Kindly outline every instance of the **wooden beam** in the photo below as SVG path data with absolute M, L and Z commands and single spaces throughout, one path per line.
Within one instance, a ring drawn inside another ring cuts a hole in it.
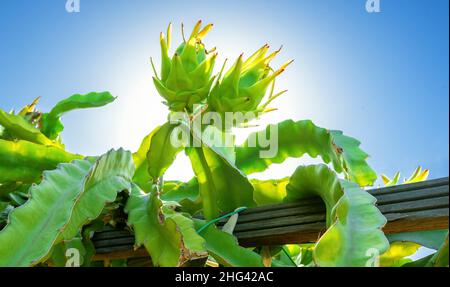
M 314 242 L 326 231 L 325 218 L 325 208 L 320 198 L 309 198 L 293 203 L 286 203 L 252 208 L 245 211 L 240 214 L 234 233 L 241 245 L 246 246 L 254 246 L 277 245 L 297 243 Z M 387 223 L 383 230 L 386 234 L 443 229 L 448 229 L 449 223 L 449 177 L 417 183 L 369 190 L 369 193 L 376 197 L 378 207 L 387 219 Z M 111 230 L 97 233 L 93 239 L 97 252 L 96 259 L 106 258 L 115 259 L 148 256 L 145 250 L 132 251 L 134 241 L 134 237 L 128 230 Z M 217 226 L 222 226 L 227 220 L 222 220 Z
M 145 258 L 149 257 L 149 255 L 145 248 L 140 248 L 136 250 L 130 249 L 128 248 L 124 250 L 106 252 L 104 253 L 98 253 L 98 252 L 94 255 L 92 260 L 94 261 L 115 260 L 121 259 L 140 258 Z

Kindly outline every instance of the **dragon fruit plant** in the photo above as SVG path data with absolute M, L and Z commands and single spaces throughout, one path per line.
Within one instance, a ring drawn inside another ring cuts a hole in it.
M 360 142 L 338 131 L 318 127 L 309 120 L 286 120 L 254 134 L 242 145 L 219 146 L 204 134 L 221 136 L 233 132 L 203 123 L 198 131 L 191 127 L 195 119 L 211 111 L 222 116 L 231 112 L 264 114 L 271 110 L 268 105 L 285 92 L 275 92 L 274 80 L 287 68 L 291 61 L 277 68 L 271 68 L 271 61 L 280 51 L 270 52 L 267 44 L 247 58 L 241 55 L 227 71 L 224 64 L 217 74 L 214 68 L 219 55 L 212 49 L 208 50 L 203 41 L 213 26 L 209 24 L 203 27 L 200 20 L 177 48 L 171 52 L 171 25 L 166 34 L 160 34 L 161 62 L 159 74 L 153 61 L 155 87 L 167 106 L 169 114 L 180 113 L 186 116 L 178 121 L 168 121 L 150 132 L 143 140 L 139 149 L 133 153 L 122 149 L 110 151 L 102 155 L 88 157 L 66 151 L 60 134 L 64 127 L 60 117 L 74 109 L 99 107 L 115 101 L 108 92 L 72 96 L 58 103 L 48 113 L 37 110 L 37 100 L 17 112 L 0 111 L 0 266 L 58 266 L 66 264 L 65 253 L 70 248 L 77 248 L 81 254 L 83 266 L 96 266 L 95 251 L 91 238 L 94 233 L 110 227 L 128 229 L 135 235 L 135 248 L 143 246 L 147 251 L 154 266 L 187 266 L 193 261 L 226 266 L 366 266 L 368 261 L 377 264 L 390 245 L 382 230 L 386 220 L 377 208 L 373 197 L 363 189 L 373 184 L 378 177 L 366 162 L 368 155 L 360 149 Z M 236 214 L 244 208 L 298 200 L 310 196 L 320 196 L 326 205 L 327 231 L 315 242 L 271 249 L 269 253 L 263 248 L 248 249 L 240 246 L 233 234 L 232 223 L 225 229 L 219 229 L 214 223 L 225 214 Z M 264 181 L 248 179 L 248 175 L 266 170 L 271 164 L 281 164 L 288 158 L 300 158 L 304 155 L 321 158 L 324 164 L 299 166 L 293 174 L 285 178 Z M 189 157 L 195 177 L 187 182 L 164 180 L 164 174 L 182 150 Z M 261 157 L 262 145 L 257 134 L 269 135 L 277 130 L 277 152 L 270 157 Z M 192 140 L 176 147 L 171 141 L 172 133 L 181 127 L 197 140 L 197 145 L 190 144 Z
M 170 24 L 167 33 L 167 39 L 162 32 L 160 35 L 161 55 L 161 74 L 158 76 L 155 69 L 154 83 L 156 88 L 159 93 L 166 101 L 165 103 L 169 106 L 170 110 L 179 111 L 187 110 L 191 111 L 194 104 L 204 101 L 207 97 L 214 79 L 212 75 L 215 62 L 217 57 L 217 53 L 208 52 L 201 41 L 212 28 L 212 23 L 201 29 L 201 23 L 199 20 L 188 39 L 178 46 L 171 59 L 169 53 L 172 27 Z

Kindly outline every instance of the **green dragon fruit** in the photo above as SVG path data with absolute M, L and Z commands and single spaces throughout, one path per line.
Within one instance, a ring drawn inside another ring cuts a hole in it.
M 159 93 L 166 101 L 166 103 L 171 111 L 182 111 L 186 110 L 192 112 L 194 104 L 202 103 L 208 97 L 214 78 L 212 75 L 217 53 L 208 52 L 201 41 L 211 29 L 214 25 L 208 24 L 202 29 L 202 22 L 198 21 L 193 30 L 190 36 L 187 40 L 183 37 L 184 41 L 176 50 L 172 58 L 169 57 L 169 53 L 171 38 L 171 25 L 168 27 L 167 40 L 162 32 L 160 36 L 161 54 L 162 60 L 160 77 L 158 77 L 155 69 L 152 63 L 155 74 L 153 78 L 156 88 Z
M 278 70 L 273 71 L 269 65 L 272 59 L 280 52 L 281 48 L 278 50 L 266 56 L 269 49 L 269 45 L 264 45 L 244 62 L 242 53 L 240 56 L 223 78 L 219 75 L 219 80 L 214 86 L 208 99 L 209 109 L 220 113 L 229 112 L 245 112 L 264 113 L 275 109 L 267 109 L 267 105 L 279 96 L 286 91 L 273 95 L 273 86 L 275 78 L 285 70 L 285 69 L 292 61 L 287 62 L 281 66 Z M 267 91 L 272 84 L 271 93 L 266 103 L 260 105 Z

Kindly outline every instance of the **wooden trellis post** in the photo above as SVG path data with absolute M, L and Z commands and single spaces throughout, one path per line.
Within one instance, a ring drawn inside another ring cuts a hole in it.
M 242 246 L 262 246 L 315 242 L 325 230 L 325 208 L 320 198 L 312 198 L 297 202 L 252 208 L 240 213 L 234 234 Z M 371 194 L 377 198 L 377 205 L 388 221 L 383 230 L 388 234 L 406 232 L 448 229 L 449 221 L 449 177 L 417 183 L 368 190 Z M 95 234 L 93 240 L 97 253 L 93 260 L 149 257 L 144 248 L 133 252 L 134 236 L 127 230 L 107 230 Z M 219 226 L 224 224 L 220 221 Z

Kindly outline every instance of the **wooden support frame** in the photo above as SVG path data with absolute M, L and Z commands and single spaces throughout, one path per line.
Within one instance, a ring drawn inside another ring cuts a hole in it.
M 249 209 L 240 214 L 234 233 L 241 245 L 246 247 L 315 242 L 325 231 L 325 208 L 320 198 L 312 198 L 297 202 L 258 207 Z M 406 232 L 445 229 L 449 229 L 449 177 L 417 183 L 369 190 L 370 194 L 377 198 L 377 206 L 386 217 L 388 222 L 382 230 L 387 234 Z M 149 255 L 143 248 L 133 251 L 134 237 L 128 230 L 108 230 L 94 234 L 93 240 L 97 253 L 94 260 L 144 257 Z M 218 226 L 223 225 L 225 221 L 221 221 Z

